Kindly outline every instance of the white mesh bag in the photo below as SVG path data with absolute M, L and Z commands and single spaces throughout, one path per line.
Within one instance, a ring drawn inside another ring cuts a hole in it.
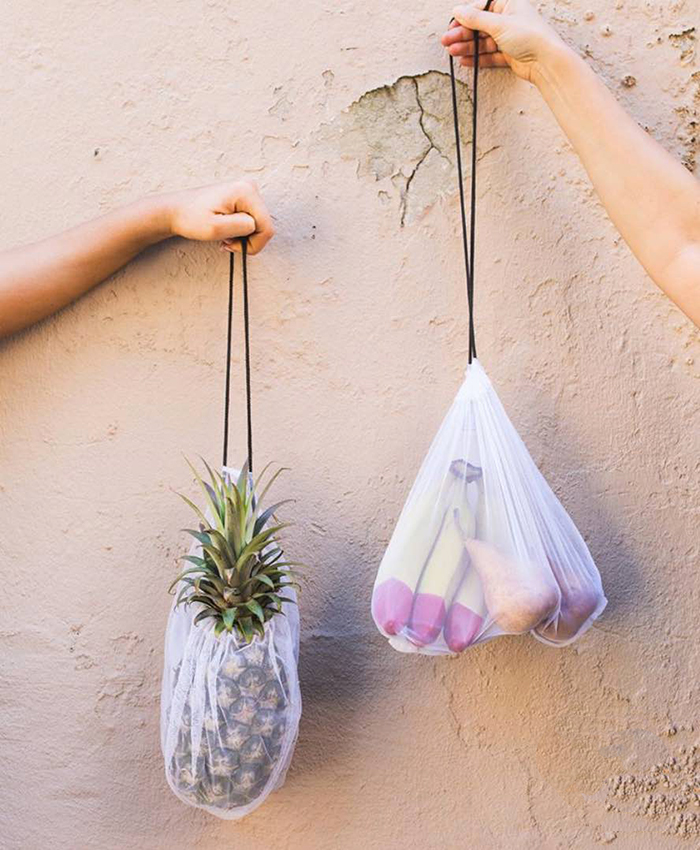
M 581 635 L 601 613 L 606 604 L 599 573 L 579 532 L 535 465 L 507 415 L 479 361 L 472 360 L 460 390 L 428 452 L 409 495 L 380 566 L 373 591 L 372 614 L 379 629 L 397 650 L 430 654 L 453 654 L 498 635 L 530 632 L 539 640 L 555 646 L 566 645 Z
M 380 566 L 372 595 L 372 612 L 376 625 L 397 650 L 435 655 L 458 653 L 471 646 L 503 634 L 532 633 L 539 641 L 563 647 L 584 633 L 606 606 L 600 577 L 582 537 L 542 476 L 509 419 L 476 356 L 474 325 L 474 281 L 479 43 L 476 38 L 473 74 L 470 217 L 468 229 L 461 155 L 457 91 L 453 57 L 449 60 L 461 220 L 469 313 L 469 363 L 463 383 L 419 471 Z
M 207 466 L 212 484 L 202 481 L 194 470 L 210 507 L 204 513 L 186 498 L 201 520 L 199 531 L 188 529 L 195 542 L 184 560 L 195 566 L 182 571 L 176 581 L 182 590 L 173 601 L 166 630 L 161 702 L 161 744 L 168 784 L 179 799 L 224 819 L 241 819 L 262 804 L 271 792 L 283 785 L 296 743 L 302 704 L 297 670 L 300 626 L 296 596 L 290 570 L 274 535 L 285 525 L 276 523 L 275 514 L 283 501 L 262 510 L 256 488 L 265 471 L 253 482 L 253 456 L 247 260 L 247 239 L 241 239 L 248 456 L 242 472 L 227 465 L 228 450 L 234 287 L 234 253 L 229 253 L 228 324 L 224 402 L 223 467 L 219 477 Z M 263 500 L 278 471 L 259 496 Z
M 179 799 L 224 819 L 240 819 L 261 805 L 270 793 L 282 785 L 294 751 L 301 712 L 301 698 L 297 669 L 299 645 L 299 615 L 293 588 L 286 587 L 283 594 L 292 601 L 282 604 L 283 615 L 276 615 L 265 624 L 263 637 L 257 635 L 247 645 L 234 633 L 215 634 L 211 618 L 193 622 L 201 608 L 198 604 L 178 605 L 174 599 L 166 630 L 161 705 L 161 744 L 168 784 Z M 188 554 L 201 556 L 201 544 L 195 543 Z M 238 470 L 225 470 L 235 481 Z

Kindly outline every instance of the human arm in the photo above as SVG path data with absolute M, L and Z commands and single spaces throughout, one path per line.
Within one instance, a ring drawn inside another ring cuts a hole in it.
M 147 247 L 174 236 L 192 239 L 221 241 L 227 250 L 240 250 L 239 237 L 247 237 L 251 254 L 260 251 L 273 234 L 271 219 L 254 184 L 248 181 L 236 181 L 145 198 L 115 210 L 103 216 L 41 241 L 0 252 L 0 338 L 12 334 L 42 319 L 71 302 L 126 264 Z
M 519 76 L 535 84 L 577 152 L 609 216 L 650 277 L 696 325 L 700 325 L 700 183 L 631 118 L 584 60 L 565 44 L 525 0 L 495 0 L 492 12 L 483 12 L 484 0 L 476 0 L 474 5 L 458 6 L 453 13 L 457 23 L 443 36 L 443 45 L 466 66 L 473 66 L 475 31 L 481 31 L 479 67 L 509 67 Z

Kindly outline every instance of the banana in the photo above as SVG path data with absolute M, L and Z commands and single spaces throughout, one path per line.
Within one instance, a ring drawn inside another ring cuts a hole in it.
M 455 577 L 464 548 L 454 526 L 448 531 L 447 538 L 443 541 L 443 534 L 449 525 L 451 506 L 459 492 L 464 493 L 465 486 L 481 475 L 481 470 L 462 460 L 456 460 L 451 464 L 447 481 L 440 482 L 440 486 L 411 498 L 402 513 L 378 571 L 372 598 L 372 615 L 379 629 L 387 636 L 396 636 L 405 629 L 412 617 L 417 626 L 410 630 L 412 640 L 422 645 L 434 641 L 441 630 L 445 615 L 446 595 L 456 589 Z M 421 582 L 421 593 L 414 599 L 414 593 Z M 427 583 L 423 589 L 423 576 Z
M 461 581 L 451 603 L 445 620 L 444 633 L 445 642 L 451 651 L 457 653 L 461 652 L 476 640 L 480 633 L 487 613 L 484 598 L 481 581 L 468 556 L 464 555 L 465 567 Z
M 458 509 L 450 509 L 418 584 L 418 591 L 415 596 L 408 632 L 409 638 L 419 645 L 426 645 L 435 641 L 442 629 L 446 614 L 446 602 L 450 597 L 450 589 L 454 594 L 460 575 L 459 567 L 465 550 L 463 540 L 457 525 Z M 472 522 L 474 517 L 469 516 Z
M 451 463 L 450 472 L 455 481 L 454 500 L 459 506 L 451 508 L 435 547 L 423 571 L 415 598 L 408 634 L 409 638 L 419 645 L 427 645 L 434 642 L 442 630 L 446 620 L 447 608 L 459 589 L 465 570 L 464 560 L 466 556 L 461 528 L 465 528 L 472 537 L 475 532 L 475 519 L 467 497 L 467 486 L 481 477 L 481 469 L 459 458 Z M 459 619 L 460 609 L 454 609 L 460 623 L 463 618 Z
M 441 533 L 447 514 L 447 509 L 438 505 L 438 492 L 431 494 L 422 494 L 411 500 L 404 509 L 382 560 L 376 579 L 372 600 L 372 615 L 379 629 L 386 635 L 398 635 L 408 623 L 413 605 L 413 595 L 424 567 Z

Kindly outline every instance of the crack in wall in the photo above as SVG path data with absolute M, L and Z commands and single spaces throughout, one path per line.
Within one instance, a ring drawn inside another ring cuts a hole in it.
M 421 129 L 428 141 L 428 147 L 423 155 L 416 164 L 408 177 L 402 194 L 401 205 L 401 215 L 400 220 L 402 228 L 404 226 L 407 208 L 407 199 L 410 187 L 416 174 L 425 161 L 432 150 L 438 150 L 426 128 L 424 123 L 425 111 L 421 101 L 419 87 L 416 78 L 411 78 L 414 85 L 417 105 L 419 109 L 419 114 L 418 121 Z
M 343 158 L 356 160 L 358 178 L 369 177 L 384 184 L 377 192 L 384 200 L 394 198 L 401 227 L 414 221 L 442 195 L 455 190 L 457 184 L 452 107 L 449 76 L 442 72 L 430 71 L 419 75 L 402 75 L 394 83 L 368 90 L 333 121 L 321 129 L 318 138 L 339 148 Z M 457 92 L 459 109 L 465 127 L 471 112 L 471 98 L 467 86 L 458 81 Z M 467 148 L 471 143 L 471 138 L 463 138 L 462 145 Z

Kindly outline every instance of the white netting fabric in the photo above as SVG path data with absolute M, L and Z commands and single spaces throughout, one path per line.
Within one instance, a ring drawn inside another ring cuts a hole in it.
M 260 806 L 271 792 L 282 785 L 294 751 L 301 711 L 301 697 L 298 678 L 299 616 L 295 601 L 283 603 L 284 615 L 276 615 L 265 624 L 264 637 L 256 636 L 250 644 L 245 644 L 232 632 L 215 636 L 212 619 L 193 624 L 199 604 L 172 606 L 167 626 L 161 704 L 161 742 L 167 780 L 174 793 L 185 802 L 225 819 L 239 819 Z M 201 554 L 201 544 L 195 544 L 189 554 Z M 284 589 L 288 599 L 295 600 L 292 588 Z
M 418 473 L 378 571 L 372 598 L 372 613 L 377 626 L 397 650 L 430 654 L 453 654 L 498 635 L 530 632 L 539 640 L 555 646 L 566 645 L 581 635 L 602 612 L 606 604 L 599 573 L 579 532 L 537 468 L 505 412 L 482 366 L 475 359 L 467 370 L 466 377 Z

